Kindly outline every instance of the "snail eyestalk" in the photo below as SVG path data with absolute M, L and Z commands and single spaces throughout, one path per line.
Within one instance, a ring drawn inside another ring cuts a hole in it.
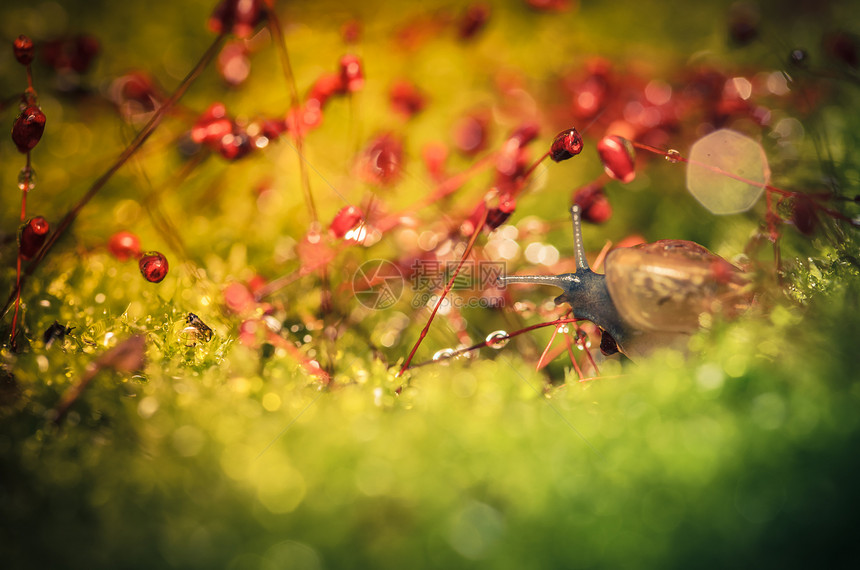
M 574 241 L 574 249 L 577 271 L 582 270 L 590 270 L 585 253 L 584 245 L 582 236 L 581 223 L 582 209 L 578 204 L 574 204 L 570 210 L 572 220 Z

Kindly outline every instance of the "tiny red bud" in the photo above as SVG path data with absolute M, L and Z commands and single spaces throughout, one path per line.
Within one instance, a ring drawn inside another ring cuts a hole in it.
M 254 148 L 250 137 L 247 133 L 240 129 L 234 128 L 232 132 L 225 135 L 219 140 L 217 150 L 227 161 L 234 161 L 242 158 L 249 154 Z
M 360 164 L 360 174 L 365 181 L 382 186 L 391 186 L 399 180 L 402 174 L 403 152 L 403 144 L 400 139 L 390 133 L 385 133 L 374 138 L 363 152 Z
M 226 108 L 222 103 L 216 102 L 211 105 L 200 117 L 195 123 L 192 128 L 191 133 L 192 140 L 197 143 L 205 144 L 216 149 L 222 138 L 226 135 L 232 133 L 233 127 L 232 121 L 227 117 Z
M 449 152 L 448 148 L 443 143 L 437 142 L 428 142 L 422 149 L 422 158 L 428 172 L 434 181 L 441 182 L 445 177 L 445 165 L 447 161 Z
M 12 131 L 12 138 L 20 153 L 26 153 L 35 147 L 39 142 L 43 134 L 46 122 L 46 118 L 43 112 L 35 105 L 31 105 L 26 107 L 16 119 Z
M 611 135 L 605 137 L 598 142 L 597 149 L 602 162 L 603 162 L 605 171 L 609 176 L 626 184 L 632 181 L 635 177 L 634 151 L 632 145 L 628 139 L 615 135 Z
M 482 31 L 488 22 L 490 15 L 490 6 L 483 2 L 478 2 L 469 6 L 464 14 L 462 15 L 458 24 L 458 35 L 461 40 L 470 40 Z
M 307 97 L 308 101 L 312 100 L 317 100 L 320 106 L 324 106 L 329 98 L 336 94 L 341 94 L 346 92 L 346 87 L 340 74 L 330 73 L 324 73 L 314 83 Z
M 350 44 L 355 44 L 361 39 L 362 29 L 362 25 L 360 21 L 353 19 L 344 23 L 341 27 L 341 35 L 345 43 Z
M 40 250 L 46 239 L 50 228 L 48 221 L 40 215 L 27 221 L 22 228 L 19 237 L 19 248 L 20 256 L 26 260 L 30 259 Z
M 577 190 L 574 194 L 573 199 L 574 203 L 580 206 L 583 219 L 589 222 L 597 224 L 605 223 L 611 217 L 612 213 L 611 205 L 606 196 L 602 185 L 594 183 L 585 186 Z
M 514 142 L 521 147 L 526 145 L 536 139 L 540 131 L 540 126 L 536 123 L 526 123 L 513 132 L 510 138 L 510 141 Z
M 243 41 L 239 40 L 225 44 L 218 56 L 217 61 L 217 68 L 224 81 L 229 85 L 234 87 L 240 85 L 250 76 L 251 66 L 248 50 Z
M 468 115 L 458 120 L 453 129 L 453 135 L 454 144 L 459 151 L 468 156 L 474 155 L 485 149 L 487 144 L 489 120 L 484 114 L 479 113 Z
M 208 26 L 214 33 L 223 33 L 229 31 L 239 38 L 245 39 L 251 36 L 256 28 L 264 19 L 266 15 L 266 8 L 264 0 L 224 0 L 217 5 L 209 19 Z
M 355 55 L 349 54 L 342 57 L 340 61 L 340 74 L 341 80 L 347 92 L 353 93 L 362 89 L 364 84 L 364 75 L 361 60 Z
M 807 236 L 811 236 L 817 228 L 818 224 L 818 220 L 814 202 L 809 196 L 799 195 L 793 200 L 791 219 L 798 231 Z
M 79 35 L 75 37 L 62 38 L 44 43 L 41 47 L 40 52 L 42 60 L 50 67 L 60 72 L 81 74 L 87 72 L 101 49 L 99 41 L 94 37 L 86 35 Z
M 109 238 L 107 246 L 110 253 L 119 261 L 125 261 L 129 259 L 138 257 L 141 253 L 140 240 L 136 235 L 128 231 L 121 231 L 114 234 Z
M 583 140 L 581 136 L 575 128 L 571 128 L 559 133 L 555 138 L 552 144 L 550 154 L 551 159 L 556 162 L 561 162 L 581 153 L 583 146 Z
M 358 208 L 354 206 L 346 206 L 339 211 L 335 216 L 330 226 L 330 230 L 335 237 L 339 238 L 343 238 L 347 232 L 360 224 L 364 217 L 363 212 Z
M 16 60 L 21 64 L 26 66 L 30 64 L 34 57 L 34 44 L 32 40 L 25 35 L 21 35 L 13 41 L 13 49 Z
M 141 273 L 146 280 L 153 283 L 158 283 L 162 281 L 168 273 L 169 268 L 167 258 L 159 252 L 155 251 L 150 251 L 143 254 L 139 261 L 139 266 Z
M 390 101 L 393 110 L 408 119 L 423 110 L 426 105 L 426 98 L 416 86 L 410 82 L 405 80 L 398 80 L 393 83 L 389 93 Z

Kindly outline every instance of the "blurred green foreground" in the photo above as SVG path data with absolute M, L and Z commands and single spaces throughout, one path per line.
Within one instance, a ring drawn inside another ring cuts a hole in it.
M 169 135 L 154 137 L 140 164 L 130 165 L 87 210 L 28 286 L 26 317 L 33 341 L 21 355 L 4 348 L 0 386 L 0 568 L 225 568 L 236 569 L 399 568 L 860 568 L 857 524 L 860 505 L 860 402 L 857 232 L 848 228 L 844 244 L 784 229 L 791 297 L 733 323 L 720 323 L 694 337 L 688 358 L 667 350 L 605 378 L 579 384 L 561 356 L 551 369 L 556 386 L 515 348 L 478 351 L 477 358 L 415 369 L 399 396 L 393 372 L 417 337 L 423 314 L 386 355 L 392 370 L 373 356 L 367 339 L 384 321 L 375 315 L 337 339 L 335 386 L 322 390 L 290 354 L 238 344 L 238 321 L 207 307 L 230 275 L 245 279 L 266 269 L 287 234 L 299 238 L 305 222 L 294 151 L 284 144 L 261 158 L 226 166 L 211 160 L 183 192 L 167 192 L 164 207 L 182 221 L 186 244 L 205 274 L 192 284 L 178 261 L 162 285 L 144 283 L 133 264 L 120 264 L 97 245 L 116 229 L 111 220 L 134 209 L 143 241 L 163 246 L 134 201 L 177 169 Z M 587 52 L 620 62 L 647 59 L 657 71 L 684 66 L 694 52 L 738 68 L 775 69 L 795 42 L 806 42 L 815 61 L 822 32 L 838 27 L 859 31 L 849 3 L 825 3 L 815 17 L 775 2 L 761 6 L 761 38 L 745 50 L 726 43 L 727 3 L 676 3 L 659 9 L 644 1 L 583 6 L 560 15 L 538 13 L 517 2 L 495 4 L 486 31 L 466 50 L 444 36 L 416 54 L 397 53 L 389 41 L 396 24 L 409 18 L 396 2 L 359 7 L 330 3 L 280 5 L 300 92 L 345 51 L 337 28 L 352 16 L 365 24 L 359 50 L 367 63 L 368 91 L 355 105 L 339 104 L 307 141 L 309 160 L 336 186 L 348 187 L 347 158 L 374 130 L 394 125 L 373 78 L 432 71 L 422 56 L 454 63 L 427 87 L 432 102 L 406 135 L 417 144 L 456 114 L 489 97 L 485 67 L 522 69 L 530 87 Z M 129 69 L 142 68 L 172 86 L 211 41 L 205 26 L 211 3 L 197 0 L 185 3 L 32 3 L 0 7 L 4 44 L 23 31 L 40 38 L 86 31 L 100 37 L 103 52 L 89 82 L 96 87 Z M 47 70 L 35 74 L 50 125 L 33 161 L 41 179 L 27 207 L 57 219 L 119 151 L 132 132 L 107 108 L 55 93 Z M 708 222 L 683 191 L 683 177 L 659 164 L 646 180 L 669 193 L 662 203 L 655 192 L 609 188 L 618 219 L 605 230 L 617 241 L 635 219 L 643 236 L 712 240 L 739 250 L 765 211 Z M 806 151 L 796 176 L 773 164 L 775 182 L 793 188 L 826 171 L 857 191 L 860 136 L 857 81 L 828 81 L 821 108 L 808 116 Z M 231 92 L 210 71 L 182 102 L 199 111 L 216 99 L 247 113 L 283 111 L 287 91 L 273 47 L 255 56 L 249 87 Z M 147 366 L 141 374 L 99 373 L 59 429 L 45 419 L 62 395 L 105 347 L 135 331 L 147 334 Z M 560 214 L 572 185 L 560 177 L 596 174 L 593 156 L 570 170 L 548 170 L 546 188 L 559 188 L 561 199 L 538 193 L 524 200 L 516 216 L 537 215 L 559 222 L 558 247 L 570 256 L 569 227 Z M 23 160 L 6 136 L 0 145 L 4 227 L 15 227 L 20 204 L 14 181 Z M 190 349 L 177 337 L 184 314 L 193 310 L 216 330 L 212 342 Z M 267 175 L 295 190 L 258 216 L 250 186 Z M 286 305 L 300 314 L 314 311 L 319 283 L 308 279 L 282 293 Z M 5 52 L 0 67 L 2 96 L 20 91 L 24 73 Z M 56 319 L 78 326 L 67 340 L 46 348 L 38 337 Z M 439 320 L 416 362 L 451 344 Z M 323 181 L 313 178 L 325 220 L 336 212 Z M 195 190 L 222 178 L 227 191 L 212 196 Z M 661 212 L 659 221 L 637 218 L 633 204 Z M 15 272 L 4 270 L 1 292 L 12 290 Z M 68 124 L 89 124 L 90 134 L 81 139 Z M 407 190 L 384 199 L 412 203 Z M 486 312 L 470 317 L 498 329 Z M 595 251 L 605 236 L 588 229 Z M 538 302 L 549 292 L 520 290 Z M 423 176 L 415 145 L 413 176 Z

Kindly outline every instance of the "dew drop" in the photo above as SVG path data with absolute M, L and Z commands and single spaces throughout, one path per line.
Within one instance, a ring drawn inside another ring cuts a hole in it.
M 28 192 L 33 189 L 34 189 L 36 181 L 36 175 L 35 170 L 31 167 L 25 167 L 19 172 L 18 179 L 18 188 L 22 191 Z
M 681 154 L 678 150 L 674 149 L 669 149 L 665 155 L 665 159 L 669 162 L 673 164 L 677 163 L 681 161 Z
M 453 357 L 455 353 L 454 349 L 448 348 L 437 351 L 432 357 L 432 361 L 442 361 L 447 360 Z
M 508 344 L 510 338 L 505 330 L 498 330 L 491 333 L 486 337 L 485 341 L 488 347 L 498 350 L 502 348 Z

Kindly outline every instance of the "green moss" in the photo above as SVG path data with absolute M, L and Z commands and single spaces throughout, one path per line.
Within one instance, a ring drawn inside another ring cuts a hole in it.
M 363 311 L 352 294 L 351 280 L 362 261 L 403 257 L 409 245 L 387 235 L 373 248 L 342 248 L 328 269 L 333 311 L 320 315 L 322 282 L 318 274 L 301 275 L 242 316 L 223 307 L 223 289 L 231 283 L 294 274 L 301 268 L 294 249 L 308 227 L 295 149 L 285 140 L 233 165 L 212 156 L 186 177 L 175 145 L 193 118 L 214 100 L 224 100 L 231 114 L 247 117 L 283 114 L 290 100 L 275 50 L 268 45 L 253 55 L 251 79 L 243 89 L 228 90 L 210 68 L 144 149 L 86 208 L 23 289 L 21 351 L 0 348 L 0 546 L 4 567 L 159 568 L 529 568 L 850 567 L 859 557 L 854 538 L 860 422 L 856 347 L 860 285 L 856 228 L 826 218 L 812 238 L 782 225 L 783 283 L 776 285 L 769 246 L 749 253 L 761 279 L 759 303 L 740 320 L 714 323 L 691 338 L 687 355 L 664 349 L 639 363 L 603 363 L 603 377 L 580 384 L 563 354 L 542 372 L 534 365 L 552 333 L 548 328 L 460 359 L 423 366 L 395 378 L 426 317 L 411 307 L 410 290 L 388 311 Z M 596 54 L 662 78 L 679 76 L 693 54 L 731 70 L 781 70 L 782 36 L 814 41 L 834 22 L 826 14 L 804 19 L 765 1 L 762 10 L 765 39 L 744 50 L 725 47 L 722 2 L 655 13 L 647 3 L 582 4 L 579 11 L 558 16 L 536 13 L 519 2 L 495 3 L 488 30 L 469 44 L 457 43 L 448 29 L 411 52 L 396 45 L 393 36 L 418 11 L 382 2 L 362 7 L 329 3 L 281 6 L 298 87 L 301 94 L 347 50 L 336 31 L 347 18 L 364 10 L 364 38 L 355 48 L 366 62 L 367 88 L 352 98 L 332 100 L 322 128 L 307 135 L 304 152 L 321 219 L 327 222 L 346 203 L 364 204 L 370 193 L 392 213 L 406 208 L 419 222 L 414 232 L 443 231 L 494 182 L 491 170 L 476 174 L 458 194 L 416 213 L 412 205 L 434 187 L 420 160 L 423 144 L 446 139 L 460 115 L 482 105 L 493 109 L 492 149 L 526 118 L 541 119 L 543 145 L 558 120 L 542 103 L 557 100 L 558 79 Z M 92 95 L 58 93 L 53 72 L 38 64 L 35 77 L 49 125 L 32 158 L 40 180 L 28 198 L 28 210 L 57 221 L 134 135 L 98 93 L 126 69 L 143 67 L 170 89 L 211 41 L 204 28 L 210 2 L 64 3 L 66 28 L 59 29 L 52 4 L 2 8 L 5 36 L 26 32 L 41 40 L 56 33 L 98 32 L 104 52 L 84 83 Z M 633 186 L 607 185 L 616 215 L 607 225 L 585 229 L 589 251 L 637 232 L 651 239 L 692 238 L 732 259 L 765 220 L 764 205 L 733 219 L 709 216 L 686 194 L 681 165 L 651 163 Z M 806 131 L 797 159 L 770 165 L 790 189 L 817 190 L 823 176 L 837 181 L 844 197 L 857 195 L 856 138 L 860 128 L 855 82 L 796 74 L 824 102 L 808 113 L 784 101 L 770 101 L 780 113 L 799 115 Z M 576 160 L 540 170 L 515 213 L 517 221 L 533 215 L 546 226 L 528 239 L 556 245 L 564 260 L 573 252 L 565 210 L 570 192 L 602 170 L 590 147 Z M 372 135 L 387 129 L 405 133 L 405 180 L 394 190 L 375 190 L 354 175 L 353 159 Z M 62 396 L 96 367 L 100 356 L 133 334 L 146 335 L 146 366 L 136 373 L 100 368 L 59 428 L 49 421 Z M 103 248 L 110 234 L 131 228 L 148 248 L 168 252 L 172 273 L 158 286 L 142 280 L 135 262 L 118 262 Z M 415 80 L 429 96 L 428 108 L 408 125 L 391 114 L 386 88 L 396 76 Z M 5 137 L 0 143 L 3 228 L 15 228 L 20 210 L 15 180 L 24 160 Z M 470 308 L 462 312 L 472 338 L 538 323 L 540 315 Z M 455 320 L 440 316 L 417 353 L 415 363 L 458 343 Z M 258 328 L 256 347 L 240 343 L 240 324 L 264 313 L 282 327 L 280 341 Z M 0 57 L 2 93 L 19 92 L 24 70 Z M 8 229 L 0 291 L 10 291 L 15 282 L 13 232 Z M 497 90 L 507 80 L 533 97 L 533 118 Z M 183 330 L 192 311 L 215 331 L 211 342 L 194 341 Z M 300 360 L 315 359 L 332 371 L 333 384 L 324 387 Z M 48 348 L 40 336 L 55 320 L 74 329 Z M 814 62 L 830 73 L 845 72 L 814 47 Z M 543 304 L 547 292 L 523 289 L 516 298 Z M 472 160 L 451 156 L 450 171 L 466 169 Z M 12 315 L 5 315 L 0 332 L 8 340 Z M 828 4 L 837 16 L 851 3 Z

